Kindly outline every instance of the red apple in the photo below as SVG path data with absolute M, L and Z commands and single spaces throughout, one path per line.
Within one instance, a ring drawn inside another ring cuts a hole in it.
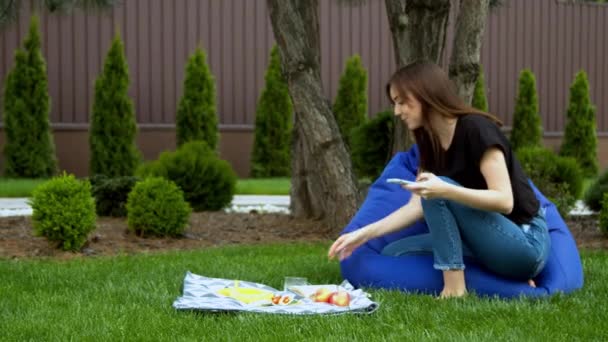
M 316 302 L 328 302 L 330 297 L 331 297 L 332 293 L 329 289 L 325 288 L 319 288 L 312 297 L 312 299 Z
M 337 291 L 339 292 L 334 292 L 330 297 L 329 299 L 329 303 L 334 305 L 341 306 L 348 306 L 350 302 L 350 296 L 348 292 L 344 291 Z

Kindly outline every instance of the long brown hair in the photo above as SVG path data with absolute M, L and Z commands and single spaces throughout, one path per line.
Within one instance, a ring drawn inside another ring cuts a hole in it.
M 467 105 L 458 95 L 452 82 L 445 71 L 435 64 L 427 61 L 418 61 L 401 68 L 392 75 L 386 87 L 386 92 L 392 104 L 393 100 L 390 95 L 391 86 L 397 92 L 402 99 L 407 99 L 408 93 L 421 103 L 422 127 L 413 130 L 414 136 L 420 152 L 420 169 L 435 172 L 443 168 L 445 160 L 445 152 L 441 146 L 438 135 L 431 125 L 429 116 L 431 112 L 450 118 L 471 114 L 478 114 L 487 117 L 501 127 L 503 123 L 494 116 Z

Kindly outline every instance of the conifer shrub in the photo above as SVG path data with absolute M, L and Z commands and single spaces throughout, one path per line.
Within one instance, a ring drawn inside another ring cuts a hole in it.
M 525 69 L 520 73 L 518 93 L 513 120 L 513 125 L 510 137 L 511 147 L 516 151 L 521 148 L 526 147 L 542 147 L 542 131 L 541 122 L 539 114 L 538 103 L 535 78 L 533 73 L 529 69 Z
M 95 202 L 92 196 L 90 182 L 77 180 L 73 175 L 63 174 L 40 185 L 34 190 L 30 202 L 33 212 L 32 218 L 35 234 L 46 237 L 50 241 L 57 242 L 59 248 L 68 251 L 79 251 L 86 242 L 88 234 L 94 230 L 96 221 L 95 208 Z
M 345 68 L 340 78 L 338 90 L 333 109 L 334 114 L 344 142 L 349 149 L 351 146 L 351 131 L 365 122 L 367 118 L 367 73 L 363 66 L 359 55 L 354 55 L 347 60 Z
M 488 113 L 488 106 L 486 93 L 485 88 L 486 88 L 484 76 L 483 69 L 480 64 L 479 74 L 476 81 L 472 101 L 472 107 L 480 110 Z
M 608 193 L 608 169 L 606 169 L 600 176 L 595 179 L 584 195 L 584 201 L 587 206 L 592 210 L 598 212 L 602 209 L 602 200 L 605 193 Z
M 150 235 L 159 236 L 178 236 L 182 234 L 188 222 L 191 212 L 189 204 L 185 201 L 183 193 L 179 187 L 173 182 L 160 177 L 151 177 L 135 184 L 128 196 L 127 205 L 127 218 L 128 228 L 140 236 Z
M 589 84 L 586 73 L 581 70 L 577 74 L 570 88 L 570 93 L 566 125 L 563 139 L 559 155 L 572 157 L 576 159 L 583 170 L 585 176 L 590 177 L 596 176 L 599 169 L 597 155 L 597 137 L 595 111 L 595 107 L 591 104 L 589 90 Z
M 582 171 L 580 167 L 574 159 L 567 157 L 561 157 L 546 148 L 534 147 L 521 148 L 517 152 L 517 156 L 524 170 L 527 175 L 544 195 L 555 204 L 562 216 L 566 217 L 575 204 L 576 199 L 580 197 L 582 191 L 583 177 Z
M 390 158 L 390 152 L 393 133 L 393 115 L 391 111 L 384 111 L 377 114 L 374 118 L 358 127 L 352 131 L 351 139 L 352 145 L 351 149 L 353 165 L 356 174 L 360 177 L 367 177 L 371 179 L 376 179 L 381 173 Z
M 265 87 L 262 91 L 256 110 L 255 130 L 250 173 L 252 177 L 284 177 L 290 175 L 290 156 L 293 109 L 287 85 L 282 75 L 278 49 L 275 45 L 271 51 L 270 62 L 265 77 Z
M 127 93 L 129 85 L 129 73 L 123 46 L 121 38 L 117 35 L 114 39 L 105 60 L 102 73 L 96 80 L 89 136 L 90 154 L 90 175 L 102 174 L 108 177 L 127 176 L 133 175 L 142 158 L 135 141 L 137 128 L 133 104 Z
M 227 161 L 221 159 L 203 141 L 193 141 L 183 145 L 173 152 L 162 152 L 157 161 L 150 163 L 138 169 L 137 175 L 141 178 L 154 177 L 163 177 L 176 183 L 182 190 L 187 201 L 195 211 L 215 211 L 220 210 L 230 204 L 236 190 L 237 175 Z
M 50 99 L 48 92 L 48 81 L 46 71 L 46 63 L 42 54 L 39 27 L 39 20 L 37 16 L 32 16 L 28 35 L 25 40 L 23 49 L 17 49 L 14 56 L 14 67 L 8 74 L 4 91 L 3 106 L 3 117 L 6 135 L 6 143 L 3 150 L 5 159 L 4 168 L 5 176 L 15 178 L 48 178 L 57 173 L 57 161 L 55 155 L 55 148 L 49 123 Z
M 128 195 L 139 178 L 132 176 L 122 176 L 111 178 L 101 175 L 97 175 L 91 178 L 92 192 L 95 199 L 96 207 L 96 212 L 98 216 L 125 217 L 127 216 L 126 205 Z
M 212 150 L 216 150 L 219 138 L 218 124 L 218 120 L 216 112 L 216 94 L 214 78 L 207 63 L 205 54 L 199 47 L 191 56 L 186 65 L 184 85 L 184 92 L 180 100 L 176 116 L 176 136 L 178 147 L 188 142 L 198 140 L 205 141 Z
M 608 193 L 604 193 L 603 195 L 602 206 L 600 212 L 599 221 L 600 231 L 601 231 L 606 235 L 608 235 Z

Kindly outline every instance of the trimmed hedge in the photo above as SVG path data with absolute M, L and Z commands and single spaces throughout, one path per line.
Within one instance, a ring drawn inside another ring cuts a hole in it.
M 95 229 L 96 216 L 95 211 L 95 202 L 91 194 L 90 182 L 77 180 L 74 176 L 64 174 L 38 186 L 34 191 L 30 201 L 33 211 L 33 225 L 36 234 L 46 237 L 48 240 L 58 242 L 61 249 L 75 251 L 80 250 L 87 240 L 88 234 Z
M 126 204 L 128 195 L 138 180 L 138 177 L 128 176 L 110 178 L 103 175 L 97 175 L 91 178 L 92 192 L 95 199 L 97 215 L 102 216 L 123 217 L 127 216 Z
M 368 177 L 373 180 L 380 175 L 390 158 L 390 151 L 393 134 L 394 124 L 393 115 L 391 111 L 384 111 L 379 113 L 372 119 L 356 128 L 352 132 L 351 139 L 352 145 L 351 149 L 353 165 L 356 174 L 360 177 Z
M 592 210 L 599 212 L 602 207 L 602 200 L 605 193 L 608 193 L 608 168 L 597 178 L 587 190 L 584 196 L 584 201 L 587 206 Z
M 176 184 L 163 178 L 149 178 L 145 180 L 137 183 L 129 194 L 127 202 L 127 210 L 128 214 L 127 219 L 129 229 L 140 236 L 148 235 L 163 236 L 178 236 L 182 234 L 185 228 L 191 213 L 191 208 L 185 200 L 182 192 Z
M 219 158 L 216 153 L 209 148 L 205 142 L 195 141 L 183 145 L 173 152 L 162 152 L 158 160 L 144 164 L 138 169 L 137 174 L 140 178 L 153 177 L 163 177 L 176 183 L 183 191 L 186 199 L 195 211 L 220 210 L 231 203 L 236 187 L 237 176 L 228 162 Z
M 546 148 L 534 147 L 528 147 L 517 150 L 517 156 L 524 170 L 541 192 L 555 204 L 563 217 L 568 216 L 569 212 L 573 207 L 576 201 L 581 195 L 583 184 L 583 176 L 581 168 L 573 158 L 561 157 Z

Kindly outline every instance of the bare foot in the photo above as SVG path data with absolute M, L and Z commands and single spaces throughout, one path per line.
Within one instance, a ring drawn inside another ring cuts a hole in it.
M 458 298 L 463 297 L 467 295 L 467 293 L 466 289 L 462 290 L 460 289 L 458 290 L 448 289 L 444 287 L 444 288 L 440 294 L 439 299 L 456 298 Z
M 464 275 L 464 270 L 447 270 L 443 272 L 444 284 L 444 288 L 440 294 L 439 298 L 443 299 L 448 298 L 453 298 L 462 297 L 467 294 Z
M 529 279 L 528 281 L 528 285 L 534 288 L 536 288 L 536 285 L 533 279 Z

